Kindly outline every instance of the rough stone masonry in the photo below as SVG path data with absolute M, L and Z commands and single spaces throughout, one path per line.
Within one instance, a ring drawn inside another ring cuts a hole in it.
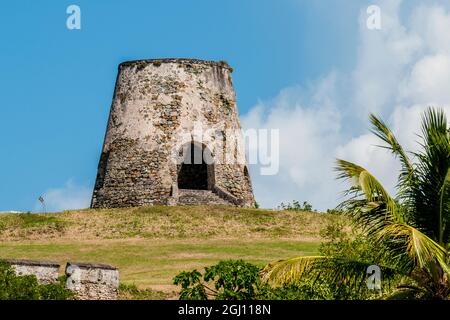
M 60 265 L 58 263 L 46 261 L 20 260 L 16 259 L 12 259 L 8 260 L 1 260 L 8 264 L 13 268 L 17 275 L 21 276 L 32 275 L 36 276 L 39 283 L 46 284 L 50 284 L 56 282 L 58 278 Z
M 115 300 L 118 298 L 119 278 L 119 270 L 115 267 L 103 264 L 68 262 L 65 269 L 66 280 L 65 287 L 74 293 L 74 298 L 78 300 Z M 34 275 L 40 284 L 47 284 L 56 283 L 58 280 L 60 266 L 57 262 L 27 260 L 9 259 L 0 261 L 10 265 L 18 276 Z
M 119 273 L 117 268 L 108 265 L 100 264 L 82 263 L 68 262 L 66 266 L 65 273 L 67 277 L 66 284 L 66 288 L 74 292 L 76 299 L 83 300 L 114 300 L 118 298 L 119 278 Z
M 170 205 L 183 204 L 227 204 L 247 207 L 251 207 L 255 204 L 249 172 L 243 149 L 243 140 L 231 75 L 232 69 L 227 63 L 189 59 L 156 59 L 125 62 L 120 64 L 102 152 L 99 163 L 97 176 L 91 204 L 92 208 L 132 207 L 156 204 Z

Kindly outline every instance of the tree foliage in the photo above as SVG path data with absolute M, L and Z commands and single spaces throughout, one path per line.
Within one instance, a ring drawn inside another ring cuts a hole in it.
M 229 300 L 248 300 L 255 299 L 259 294 L 262 289 L 259 273 L 260 269 L 254 265 L 240 260 L 235 261 L 229 260 L 219 262 L 218 264 L 210 267 L 206 267 L 203 274 L 196 270 L 188 272 L 182 272 L 174 278 L 174 284 L 181 286 L 180 299 L 187 300 L 204 300 L 208 299 Z
M 227 260 L 210 267 L 205 268 L 205 272 L 202 273 L 196 270 L 181 272 L 174 279 L 174 284 L 181 286 L 180 297 L 181 300 L 206 300 L 210 299 L 225 300 L 304 300 L 314 300 L 335 299 L 342 293 L 325 284 L 317 285 L 309 278 L 297 283 L 274 288 L 262 282 L 260 275 L 261 269 L 253 264 L 239 260 L 235 261 L 231 260 Z
M 309 202 L 305 201 L 304 201 L 302 205 L 298 200 L 293 200 L 291 204 L 290 202 L 286 203 L 282 202 L 278 207 L 279 210 L 296 211 L 313 211 L 313 207 L 312 206 Z
M 338 178 L 351 182 L 351 186 L 345 193 L 346 199 L 338 209 L 351 218 L 355 227 L 362 230 L 367 240 L 381 253 L 368 258 L 343 256 L 335 253 L 327 256 L 309 257 L 299 257 L 270 264 L 263 271 L 264 279 L 274 285 L 283 285 L 295 282 L 313 273 L 318 280 L 328 283 L 350 286 L 357 290 L 363 288 L 367 265 L 378 264 L 382 270 L 384 279 L 402 278 L 401 282 L 391 292 L 392 296 L 398 298 L 448 299 L 450 295 L 450 267 L 449 263 L 450 223 L 450 130 L 446 116 L 442 110 L 430 108 L 424 113 L 422 120 L 422 132 L 419 152 L 406 152 L 385 123 L 374 115 L 370 115 L 372 131 L 383 143 L 381 147 L 387 149 L 400 161 L 401 167 L 396 188 L 397 194 L 393 198 L 383 186 L 367 169 L 345 160 L 337 160 Z

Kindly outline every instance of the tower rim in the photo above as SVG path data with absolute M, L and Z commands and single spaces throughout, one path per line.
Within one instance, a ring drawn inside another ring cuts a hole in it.
M 119 64 L 119 68 L 137 65 L 143 64 L 166 63 L 190 64 L 202 64 L 211 66 L 215 66 L 227 69 L 231 71 L 234 69 L 225 61 L 204 60 L 200 59 L 192 58 L 153 58 L 151 59 L 144 59 L 130 60 L 124 61 Z

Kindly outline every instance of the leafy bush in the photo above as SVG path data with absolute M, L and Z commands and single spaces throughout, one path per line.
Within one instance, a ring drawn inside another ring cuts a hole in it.
M 286 204 L 282 202 L 278 207 L 279 210 L 296 211 L 314 211 L 312 205 L 306 201 L 303 202 L 303 204 L 300 204 L 300 202 L 294 199 L 292 203 L 286 203 Z
M 321 230 L 321 236 L 324 240 L 319 247 L 319 251 L 321 255 L 342 258 L 344 259 L 355 260 L 374 264 L 385 265 L 385 250 L 383 250 L 383 244 L 377 244 L 372 241 L 369 241 L 368 237 L 360 230 L 354 226 L 353 226 L 351 230 L 346 231 L 347 221 L 343 219 L 330 222 L 325 228 Z
M 174 278 L 174 284 L 181 286 L 180 297 L 181 300 L 205 300 L 209 299 L 226 300 L 316 300 L 333 299 L 333 288 L 328 287 L 324 284 L 317 284 L 310 279 L 302 279 L 302 281 L 293 285 L 277 288 L 273 288 L 261 281 L 260 274 L 261 269 L 254 265 L 240 260 L 236 261 L 228 260 L 219 262 L 217 265 L 205 268 L 204 274 L 196 270 L 188 272 L 182 272 Z
M 72 298 L 72 293 L 64 287 L 64 279 L 60 279 L 58 283 L 46 285 L 39 284 L 36 277 L 31 275 L 23 276 L 17 276 L 14 271 L 9 265 L 0 262 L 0 300 L 66 300 Z
M 210 267 L 206 267 L 203 274 L 196 270 L 188 272 L 182 272 L 174 278 L 174 284 L 181 285 L 180 299 L 185 300 L 206 300 L 210 298 L 214 298 L 218 300 L 249 300 L 261 298 L 265 290 L 265 286 L 261 282 L 259 275 L 260 268 L 252 264 L 240 260 L 236 261 L 228 260 L 219 262 L 218 264 Z
M 369 264 L 382 266 L 387 264 L 386 250 L 383 247 L 383 243 L 375 243 L 369 240 L 367 236 L 360 230 L 354 226 L 350 231 L 345 231 L 346 224 L 344 220 L 338 220 L 329 223 L 321 232 L 321 236 L 325 241 L 321 243 L 319 250 L 320 254 L 324 256 L 333 257 L 343 259 L 350 261 L 358 261 Z M 392 287 L 399 283 L 401 277 L 389 278 L 383 279 L 383 291 L 380 292 L 369 290 L 365 287 L 358 290 L 351 286 L 342 286 L 333 290 L 331 295 L 333 299 L 359 299 L 357 300 L 366 299 L 380 298 L 387 294 L 391 291 Z
M 303 279 L 296 284 L 295 284 L 277 288 L 272 288 L 267 285 L 266 287 L 267 289 L 261 299 L 268 300 L 333 300 L 333 291 L 330 287 L 325 284 L 317 283 L 310 279 Z

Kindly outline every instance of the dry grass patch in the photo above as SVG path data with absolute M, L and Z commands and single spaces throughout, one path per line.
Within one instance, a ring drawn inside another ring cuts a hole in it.
M 0 216 L 0 239 L 11 241 L 16 240 L 60 239 L 109 239 L 142 238 L 154 239 L 233 238 L 245 235 L 254 239 L 279 237 L 289 239 L 312 239 L 319 238 L 319 233 L 324 224 L 337 217 L 327 214 L 306 212 L 278 211 L 239 208 L 223 206 L 202 206 L 176 207 L 155 206 L 141 208 L 67 211 L 62 213 L 48 214 L 8 214 Z

